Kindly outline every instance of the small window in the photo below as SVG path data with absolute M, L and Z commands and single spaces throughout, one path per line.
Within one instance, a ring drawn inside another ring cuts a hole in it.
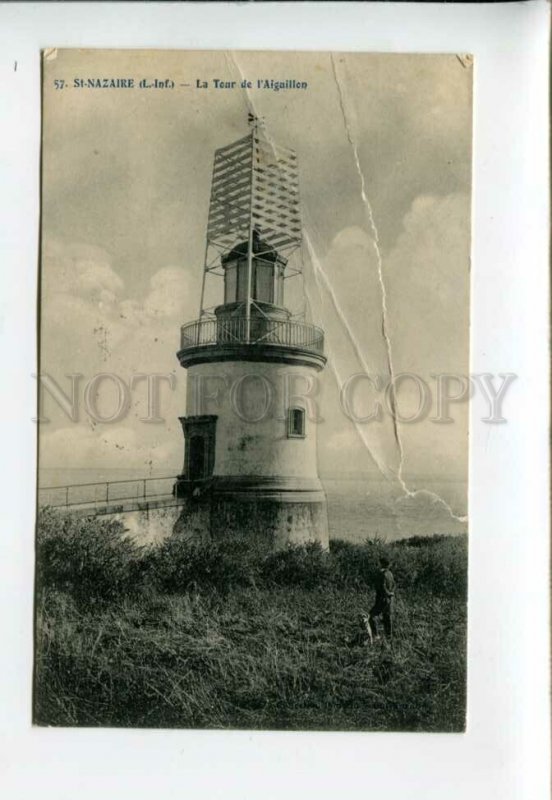
M 231 303 L 236 302 L 237 288 L 237 264 L 234 263 L 227 266 L 225 270 L 225 303 Z
M 283 306 L 284 305 L 283 298 L 283 273 L 282 268 L 278 267 L 274 269 L 274 302 L 276 305 Z
M 305 437 L 305 411 L 301 408 L 290 408 L 288 414 L 288 437 Z
M 240 260 L 238 263 L 238 276 L 236 300 L 240 302 L 247 300 L 248 276 L 248 264 L 247 260 Z
M 263 302 L 272 303 L 274 299 L 273 294 L 274 286 L 273 271 L 273 266 L 269 263 L 259 260 L 256 265 L 256 284 L 255 299 Z

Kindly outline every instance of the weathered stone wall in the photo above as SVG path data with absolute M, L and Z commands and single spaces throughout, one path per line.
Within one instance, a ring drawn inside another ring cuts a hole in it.
M 230 497 L 214 497 L 199 500 L 193 499 L 187 501 L 174 528 L 175 535 L 198 541 L 246 537 L 254 544 L 268 552 L 284 548 L 290 544 L 297 545 L 315 541 L 320 543 L 326 549 L 329 545 L 327 511 L 325 502 L 285 502 L 263 499 L 237 500 Z
M 327 514 L 325 502 L 320 503 L 306 502 L 289 502 L 283 503 L 273 500 L 234 501 L 230 498 L 215 498 L 212 503 L 211 516 L 211 531 L 213 538 L 249 535 L 254 540 L 265 546 L 267 550 L 281 549 L 289 544 L 297 545 L 317 541 L 325 548 L 329 545 Z
M 182 506 L 173 504 L 170 506 L 135 510 L 109 514 L 111 518 L 120 520 L 127 530 L 130 536 L 139 544 L 151 544 L 162 541 L 171 535 L 180 516 Z

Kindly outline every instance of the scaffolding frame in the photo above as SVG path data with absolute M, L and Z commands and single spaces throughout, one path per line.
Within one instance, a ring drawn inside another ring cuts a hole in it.
M 199 319 L 214 317 L 215 306 L 204 307 L 208 278 L 212 276 L 219 278 L 224 276 L 220 258 L 239 244 L 248 241 L 246 295 L 241 307 L 245 310 L 245 343 L 251 342 L 251 311 L 253 307 L 264 313 L 252 296 L 253 257 L 259 258 L 275 250 L 287 261 L 301 247 L 302 239 L 297 155 L 293 150 L 277 145 L 266 136 L 262 120 L 249 113 L 250 132 L 245 136 L 215 151 L 213 165 Z M 302 266 L 299 262 L 286 265 L 285 280 L 302 274 Z M 253 253 L 254 233 L 267 245 L 267 249 Z M 304 310 L 298 316 L 304 316 Z

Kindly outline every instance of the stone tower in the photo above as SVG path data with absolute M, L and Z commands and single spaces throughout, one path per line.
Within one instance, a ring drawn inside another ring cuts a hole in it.
M 183 510 L 174 530 L 189 535 L 219 537 L 247 535 L 269 549 L 310 541 L 328 544 L 326 498 L 317 471 L 317 428 L 308 395 L 325 363 L 323 332 L 286 307 L 283 288 L 289 278 L 302 274 L 298 255 L 301 241 L 297 157 L 293 151 L 276 145 L 265 133 L 260 122 L 250 114 L 250 134 L 215 152 L 207 232 L 206 251 L 199 320 L 183 325 L 178 359 L 187 372 L 186 417 L 181 418 L 185 442 L 183 471 L 176 483 L 176 493 L 184 499 Z

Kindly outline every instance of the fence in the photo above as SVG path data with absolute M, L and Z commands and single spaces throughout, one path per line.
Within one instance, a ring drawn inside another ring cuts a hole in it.
M 38 502 L 40 506 L 67 507 L 94 505 L 107 505 L 111 503 L 130 501 L 146 501 L 172 495 L 175 477 L 156 477 L 122 480 L 77 484 L 55 487 L 40 487 L 38 491 Z

